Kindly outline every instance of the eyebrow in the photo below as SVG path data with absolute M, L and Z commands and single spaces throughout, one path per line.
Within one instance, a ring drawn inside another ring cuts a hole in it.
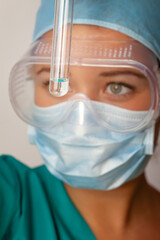
M 42 67 L 38 72 L 37 70 L 37 75 L 38 75 L 43 72 L 50 72 L 50 68 L 46 67 Z
M 129 71 L 114 71 L 102 72 L 100 75 L 100 76 L 105 77 L 109 77 L 119 75 L 131 75 L 141 78 L 145 78 L 145 77 L 142 73 L 134 72 L 136 71 L 131 71 L 127 70 Z M 38 75 L 43 72 L 50 72 L 50 68 L 46 67 L 41 68 L 38 72 L 37 70 L 37 73 Z
M 136 71 L 131 71 L 127 70 L 129 71 L 114 71 L 102 72 L 100 75 L 100 76 L 105 77 L 107 77 L 119 75 L 131 75 L 141 78 L 145 78 L 145 77 L 142 73 L 134 72 Z

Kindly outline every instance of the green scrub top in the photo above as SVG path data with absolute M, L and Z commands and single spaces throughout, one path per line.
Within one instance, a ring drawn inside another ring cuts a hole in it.
M 71 201 L 66 191 L 62 182 L 49 173 L 45 166 L 41 166 L 36 168 L 31 169 L 10 156 L 2 155 L 0 158 L 0 240 L 94 240 L 96 239 L 91 230 L 85 221 Z

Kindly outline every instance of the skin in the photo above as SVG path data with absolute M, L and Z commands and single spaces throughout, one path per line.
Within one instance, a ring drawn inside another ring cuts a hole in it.
M 113 240 L 160 240 L 160 232 L 159 228 L 160 224 L 160 193 L 149 186 L 145 179 L 144 175 L 141 176 L 127 183 L 116 189 L 108 191 L 92 190 L 88 189 L 74 188 L 64 183 L 66 190 L 72 201 L 90 227 L 97 240 L 102 240 L 106 239 Z M 71 67 L 70 72 L 71 89 L 67 95 L 61 98 L 54 97 L 48 94 L 48 86 L 49 72 L 48 68 L 42 70 L 42 66 L 37 66 L 35 70 L 35 103 L 42 107 L 46 107 L 65 101 L 73 94 L 80 92 L 86 94 L 90 99 L 109 103 L 120 107 L 132 110 L 148 110 L 150 103 L 150 89 L 144 77 L 141 77 L 141 82 L 137 83 L 137 76 L 130 76 L 135 83 L 135 90 L 126 88 L 126 84 L 123 88 L 124 94 L 113 94 L 110 89 L 115 90 L 111 84 L 115 83 L 117 78 L 113 75 L 105 76 L 101 75 L 106 69 Z M 73 29 L 73 36 L 77 37 L 82 36 L 84 37 L 90 35 L 90 37 L 95 39 L 100 37 L 105 39 L 107 35 L 111 39 L 126 39 L 130 40 L 131 38 L 121 33 L 111 30 L 93 26 L 91 27 L 87 26 L 75 27 Z M 155 145 L 159 130 L 159 124 L 157 120 L 155 135 Z M 52 38 L 52 30 L 43 36 L 43 39 L 47 37 Z M 121 73 L 119 82 L 126 77 Z M 109 74 L 111 69 L 107 69 L 107 74 Z

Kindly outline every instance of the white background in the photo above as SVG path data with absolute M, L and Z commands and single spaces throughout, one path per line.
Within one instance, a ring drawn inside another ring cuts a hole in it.
M 22 162 L 32 167 L 39 165 L 43 162 L 42 161 L 36 148 L 28 143 L 27 134 L 27 125 L 24 123 L 17 117 L 12 108 L 9 99 L 8 88 L 9 74 L 12 67 L 19 59 L 23 54 L 27 50 L 32 38 L 33 29 L 37 10 L 41 0 L 0 0 L 0 65 L 1 69 L 0 76 L 0 154 L 10 154 L 17 158 Z M 155 155 L 150 162 L 147 168 L 147 175 L 148 181 L 158 189 L 160 190 L 160 151 L 156 151 Z

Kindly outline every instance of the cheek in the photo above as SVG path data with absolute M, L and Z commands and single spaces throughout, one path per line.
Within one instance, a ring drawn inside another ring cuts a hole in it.
M 128 101 L 126 108 L 131 110 L 140 111 L 146 111 L 150 109 L 151 103 L 151 97 L 150 88 L 148 87 L 146 88 L 141 92 L 137 93 L 131 101 Z
M 35 84 L 35 89 L 34 100 L 36 105 L 42 107 L 46 107 L 50 106 L 54 104 L 53 97 L 48 93 L 50 92 L 46 90 L 48 89 L 44 87 L 37 84 Z

